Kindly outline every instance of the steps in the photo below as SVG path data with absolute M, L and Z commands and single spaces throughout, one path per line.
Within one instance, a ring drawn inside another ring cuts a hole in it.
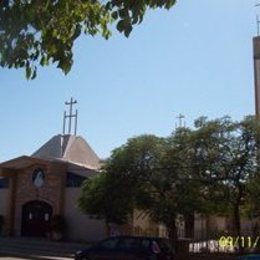
M 53 260 L 60 260 L 73 259 L 76 251 L 87 247 L 87 244 L 79 243 L 61 242 L 51 241 L 43 239 L 33 238 L 18 238 L 4 237 L 0 237 L 0 257 L 6 257 L 11 256 L 18 257 L 21 259 L 30 259 Z

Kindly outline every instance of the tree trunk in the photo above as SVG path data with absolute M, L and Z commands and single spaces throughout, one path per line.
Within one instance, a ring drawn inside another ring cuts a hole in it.
M 237 185 L 238 191 L 238 195 L 234 204 L 234 220 L 235 236 L 233 240 L 234 242 L 232 243 L 236 243 L 236 246 L 238 246 L 238 253 L 241 254 L 244 252 L 244 244 L 242 244 L 241 233 L 241 224 L 240 211 L 241 199 L 242 199 L 244 194 L 243 193 L 244 189 L 242 184 L 238 183 Z
M 188 214 L 190 215 L 186 215 L 185 218 L 185 237 L 193 239 L 194 237 L 194 214 Z
M 175 218 L 167 227 L 169 239 L 170 242 L 176 252 L 178 251 L 177 240 L 178 240 L 177 237 L 177 230 L 175 222 Z
M 234 226 L 235 236 L 233 240 L 233 244 L 234 243 L 236 242 L 237 244 L 233 246 L 238 246 L 238 250 L 239 254 L 242 254 L 244 251 L 243 244 L 242 246 L 241 233 L 241 227 L 240 210 L 240 206 L 238 201 L 234 206 Z

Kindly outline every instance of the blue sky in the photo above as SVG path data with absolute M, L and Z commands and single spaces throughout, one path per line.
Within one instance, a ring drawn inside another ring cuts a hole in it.
M 128 138 L 145 133 L 166 136 L 174 129 L 178 114 L 185 114 L 186 125 L 192 125 L 193 120 L 200 116 L 207 116 L 211 119 L 225 115 L 229 115 L 234 119 L 238 120 L 249 114 L 254 114 L 254 96 L 252 50 L 252 38 L 256 33 L 256 25 L 255 18 L 257 11 L 254 0 L 203 0 L 195 1 L 179 0 L 174 8 L 169 11 L 161 10 L 149 11 L 142 24 L 137 26 L 128 39 L 116 32 L 111 39 L 107 41 L 99 37 L 81 37 L 74 46 L 74 64 L 70 73 L 66 76 L 54 66 L 38 69 L 38 78 L 32 81 L 26 81 L 23 70 L 0 69 L 0 95 L 1 99 L 0 112 L 1 123 L 0 148 L 0 162 L 23 155 L 29 155 L 53 136 L 62 132 L 62 118 L 65 107 L 64 102 L 72 97 L 78 100 L 79 120 L 78 134 L 84 137 L 101 158 L 109 156 L 111 150 L 123 144 Z

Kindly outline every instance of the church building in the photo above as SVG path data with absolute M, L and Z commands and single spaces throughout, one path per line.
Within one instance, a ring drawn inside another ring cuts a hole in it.
M 46 237 L 50 229 L 51 220 L 55 216 L 62 216 L 66 222 L 66 238 L 73 240 L 97 241 L 105 237 L 106 231 L 104 222 L 90 218 L 77 208 L 77 199 L 80 193 L 80 187 L 83 181 L 97 172 L 100 167 L 100 160 L 96 154 L 85 140 L 81 137 L 76 135 L 76 129 L 74 135 L 70 134 L 72 118 L 77 116 L 77 113 L 73 115 L 72 110 L 73 101 L 71 98 L 70 107 L 70 111 L 69 115 L 64 114 L 64 130 L 66 119 L 69 119 L 69 133 L 54 136 L 30 156 L 22 156 L 0 163 L 0 216 L 4 221 L 4 229 L 1 231 L 7 235 L 36 237 Z

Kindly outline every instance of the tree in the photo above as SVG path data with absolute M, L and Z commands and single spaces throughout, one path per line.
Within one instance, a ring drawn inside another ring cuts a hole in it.
M 180 216 L 184 217 L 184 219 L 193 219 L 195 212 L 201 212 L 203 209 L 202 205 L 203 201 L 201 198 L 200 194 L 203 189 L 201 189 L 201 183 L 193 179 L 193 170 L 190 166 L 190 145 L 192 134 L 192 130 L 185 128 L 178 128 L 169 138 L 165 138 L 165 144 L 157 167 L 151 169 L 147 179 L 143 191 L 146 194 L 137 199 L 137 205 L 142 209 L 146 210 L 151 219 L 158 223 L 162 224 L 166 227 L 170 241 L 176 248 L 177 242 L 177 232 L 176 219 Z M 141 198 L 145 198 L 144 202 Z
M 174 245 L 177 241 L 176 224 L 176 219 L 180 214 L 185 215 L 192 215 L 195 210 L 199 212 L 199 205 L 200 197 L 198 194 L 200 182 L 193 183 L 191 176 L 191 169 L 187 167 L 185 156 L 188 146 L 188 139 L 191 132 L 187 129 L 183 129 L 170 138 L 161 138 L 151 135 L 144 135 L 129 139 L 127 143 L 114 150 L 103 168 L 104 174 L 101 178 L 104 182 L 95 182 L 99 179 L 94 179 L 85 183 L 83 187 L 83 192 L 79 202 L 81 206 L 86 212 L 100 217 L 104 217 L 108 222 L 115 222 L 115 216 L 124 223 L 131 218 L 134 209 L 138 209 L 158 223 L 164 224 Z M 117 214 L 119 208 L 123 214 Z
M 127 223 L 129 214 L 133 209 L 132 200 L 127 196 L 123 196 L 127 194 L 125 194 L 125 186 L 120 180 L 112 178 L 113 177 L 103 172 L 89 178 L 84 181 L 79 199 L 78 200 L 78 207 L 84 212 L 97 219 L 104 219 L 106 224 L 107 230 L 109 230 L 109 223 L 123 224 Z
M 218 202 L 227 199 L 225 192 L 225 186 L 224 184 L 227 178 L 224 169 L 224 165 L 226 161 L 226 150 L 231 144 L 229 139 L 230 135 L 229 134 L 234 128 L 232 123 L 229 117 L 208 121 L 206 117 L 201 117 L 194 121 L 195 128 L 192 133 L 192 136 L 190 144 L 190 154 L 189 159 L 193 174 L 192 178 L 195 179 L 203 185 L 203 190 L 202 195 L 204 199 L 204 204 L 207 214 L 226 214 L 226 205 Z
M 260 155 L 259 151 L 260 145 L 260 125 L 259 118 L 256 118 L 256 120 L 248 120 L 247 127 L 247 128 L 251 129 L 253 135 L 252 139 L 253 137 L 255 147 L 254 158 L 254 170 L 250 175 L 247 182 L 246 189 L 247 196 L 245 202 L 243 209 L 244 212 L 249 219 L 251 219 L 254 224 L 253 229 L 253 233 L 256 238 L 259 233 L 259 223 L 258 221 L 260 214 L 259 198 L 260 194 L 260 178 L 259 163 Z
M 129 139 L 127 143 L 118 148 L 113 151 L 111 156 L 106 162 L 100 174 L 85 181 L 82 188 L 82 192 L 78 202 L 80 208 L 85 212 L 99 219 L 105 219 L 107 224 L 112 223 L 123 224 L 128 222 L 132 217 L 134 210 L 140 202 L 146 200 L 144 189 L 146 188 L 149 177 L 153 169 L 158 168 L 158 163 L 162 155 L 164 142 L 164 139 L 151 135 L 144 135 Z
M 38 65 L 45 66 L 54 63 L 66 74 L 69 72 L 73 63 L 73 55 L 72 48 L 75 41 L 82 33 L 93 36 L 100 34 L 107 40 L 111 35 L 111 30 L 108 28 L 110 23 L 116 23 L 117 30 L 128 37 L 134 25 L 141 23 L 148 8 L 154 9 L 159 7 L 169 9 L 174 5 L 175 0 L 110 0 L 106 1 L 94 0 L 48 0 L 44 1 L 36 0 L 2 0 L 0 3 L 0 63 L 1 67 L 16 68 L 26 68 L 26 78 L 31 79 L 36 77 Z
M 192 220 L 195 213 L 214 215 L 220 214 L 232 218 L 235 236 L 241 237 L 241 216 L 250 207 L 259 210 L 258 198 L 259 192 L 259 175 L 258 170 L 259 152 L 260 122 L 253 117 L 248 117 L 240 122 L 233 122 L 228 116 L 219 119 L 208 121 L 204 117 L 195 121 L 195 129 L 179 128 L 168 138 L 161 138 L 151 135 L 144 135 L 129 139 L 127 143 L 114 150 L 103 168 L 104 173 L 103 177 L 86 182 L 83 191 L 82 204 L 88 213 L 96 215 L 112 221 L 127 222 L 131 217 L 134 209 L 140 209 L 154 221 L 165 225 L 171 242 L 176 245 L 177 235 L 176 218 L 181 215 Z
M 194 167 L 194 172 L 205 185 L 205 192 L 204 196 L 214 203 L 210 203 L 213 213 L 224 213 L 229 216 L 232 216 L 234 232 L 233 234 L 239 238 L 241 235 L 241 217 L 242 213 L 247 206 L 249 196 L 248 185 L 250 179 L 257 174 L 258 141 L 260 132 L 259 121 L 252 117 L 248 117 L 240 122 L 232 122 L 228 116 L 223 118 L 211 121 L 197 121 L 197 129 L 194 133 L 194 154 L 193 161 Z M 240 251 L 243 247 L 239 244 Z

